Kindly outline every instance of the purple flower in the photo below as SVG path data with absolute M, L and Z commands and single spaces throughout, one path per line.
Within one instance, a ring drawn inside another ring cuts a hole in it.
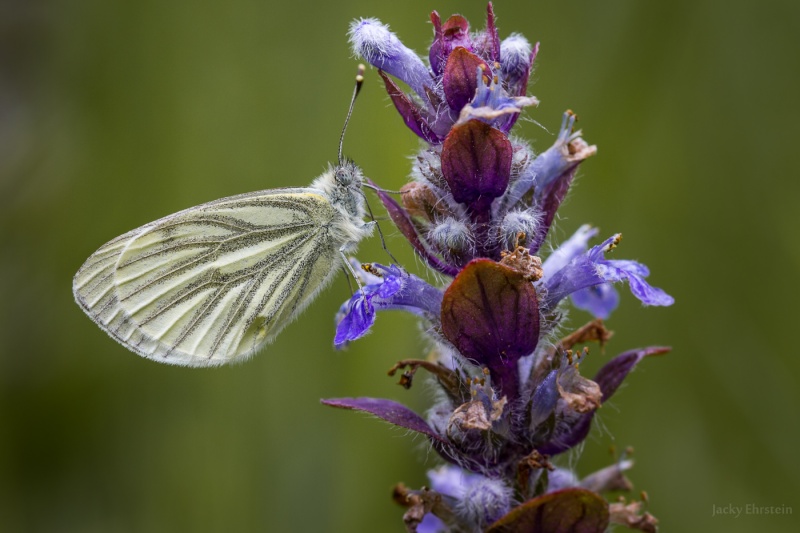
M 560 412 L 556 416 L 556 423 L 551 429 L 546 441 L 537 448 L 541 453 L 553 455 L 562 453 L 580 444 L 588 435 L 594 415 L 595 409 L 580 413 L 570 409 L 562 403 Z M 594 377 L 594 381 L 599 389 L 603 402 L 608 401 L 628 374 L 646 357 L 661 355 L 669 352 L 671 348 L 663 347 L 649 347 L 644 349 L 631 350 L 619 355 L 603 366 Z
M 368 266 L 369 272 L 360 270 L 360 276 L 366 285 L 352 296 L 350 300 L 342 305 L 337 316 L 337 327 L 334 342 L 335 346 L 340 347 L 365 335 L 373 324 L 377 310 L 396 309 L 405 310 L 424 317 L 438 317 L 443 293 L 415 276 L 408 274 L 395 265 L 386 266 L 375 263 Z M 357 262 L 354 267 L 359 268 Z
M 394 33 L 390 31 L 388 26 L 373 18 L 363 18 L 351 24 L 349 35 L 355 53 L 361 56 L 372 65 L 400 79 L 408 85 L 423 99 L 426 94 L 426 88 L 433 84 L 428 69 L 420 58 L 411 50 L 403 45 Z
M 457 123 L 462 123 L 472 119 L 478 119 L 496 127 L 501 131 L 508 132 L 514 124 L 523 108 L 538 105 L 538 100 L 531 96 L 511 96 L 503 88 L 503 79 L 502 74 L 496 74 L 490 81 L 488 85 L 481 83 L 477 84 L 472 100 L 461 108 L 459 119 Z M 483 69 L 478 65 L 475 77 L 482 76 Z
M 619 304 L 619 293 L 610 282 L 592 286 L 577 291 L 571 295 L 572 302 L 575 307 L 586 311 L 598 318 L 607 319 L 611 313 Z
M 674 299 L 662 290 L 648 284 L 645 279 L 649 274 L 649 269 L 643 264 L 629 260 L 609 260 L 604 257 L 606 253 L 616 248 L 621 239 L 621 235 L 617 234 L 607 239 L 602 243 L 582 253 L 577 253 L 596 232 L 584 225 L 567 243 L 567 247 L 562 251 L 555 251 L 556 258 L 552 263 L 544 262 L 545 277 L 541 283 L 546 294 L 542 305 L 547 309 L 553 309 L 565 296 L 574 295 L 578 307 L 592 311 L 597 317 L 606 318 L 618 305 L 618 293 L 607 284 L 622 281 L 628 281 L 631 293 L 645 305 L 668 306 L 674 304 Z
M 520 169 L 519 176 L 510 187 L 497 208 L 497 216 L 502 216 L 521 203 L 525 204 L 524 198 L 528 195 L 533 196 L 529 204 L 536 209 L 538 220 L 536 227 L 531 229 L 528 243 L 531 253 L 537 253 L 542 245 L 555 218 L 556 211 L 566 196 L 580 163 L 586 159 L 596 154 L 597 148 L 589 145 L 581 138 L 581 131 L 573 131 L 577 116 L 569 110 L 563 114 L 561 127 L 556 141 L 553 145 L 534 159 L 532 163 Z

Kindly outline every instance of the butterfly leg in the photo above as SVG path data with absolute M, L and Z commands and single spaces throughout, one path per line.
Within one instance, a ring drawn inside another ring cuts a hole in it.
M 351 284 L 350 278 L 351 272 L 344 266 L 341 267 L 347 281 L 349 290 L 351 294 L 352 297 L 355 293 L 352 287 L 352 282 Z
M 389 256 L 394 264 L 399 264 L 399 262 L 388 249 L 383 233 L 376 219 L 375 218 L 368 201 L 367 202 L 365 196 L 365 204 L 367 208 L 369 215 L 372 220 L 366 223 L 366 225 L 374 224 L 378 232 L 381 242 L 381 244 L 384 250 Z
M 350 263 L 347 256 L 346 256 L 344 247 L 339 250 L 343 263 L 357 283 L 359 291 L 363 288 L 359 278 L 358 274 Z M 349 285 L 349 278 L 348 283 Z

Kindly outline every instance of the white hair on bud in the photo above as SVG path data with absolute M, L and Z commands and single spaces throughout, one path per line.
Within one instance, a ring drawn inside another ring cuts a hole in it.
M 519 233 L 524 233 L 526 238 L 518 244 L 522 245 L 533 238 L 538 230 L 541 222 L 541 214 L 536 208 L 529 208 L 524 210 L 516 210 L 508 212 L 500 224 L 500 234 L 501 244 L 508 250 L 513 250 L 515 247 Z
M 480 531 L 506 514 L 511 508 L 513 492 L 511 488 L 507 486 L 499 479 L 483 478 L 476 481 L 466 489 L 463 495 L 459 500 L 455 512 L 460 516 L 464 523 L 475 524 Z
M 348 35 L 354 54 L 362 57 L 371 63 L 373 59 L 384 58 L 391 54 L 392 43 L 397 40 L 396 36 L 390 31 L 389 26 L 374 18 L 362 18 L 351 22 Z
M 432 243 L 444 254 L 457 254 L 471 251 L 474 246 L 474 238 L 470 229 L 465 223 L 452 217 L 448 217 L 441 221 L 430 230 L 428 234 L 428 240 Z
M 517 33 L 513 33 L 502 41 L 500 53 L 502 70 L 505 75 L 512 75 L 521 76 L 529 66 L 532 49 L 530 42 L 522 35 Z
M 375 67 L 384 71 L 389 74 L 398 78 L 414 90 L 420 98 L 426 99 L 425 87 L 430 84 L 431 75 L 427 67 L 419 56 L 400 41 L 396 34 L 389 30 L 389 26 L 374 18 L 362 18 L 351 23 L 348 33 L 349 39 L 352 45 L 353 52 Z

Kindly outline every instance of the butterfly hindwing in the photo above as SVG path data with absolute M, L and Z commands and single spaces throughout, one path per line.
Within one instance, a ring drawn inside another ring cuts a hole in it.
M 247 194 L 215 201 L 171 215 L 127 233 L 109 242 L 92 255 L 76 274 L 73 285 L 76 300 L 92 319 L 123 345 L 145 357 L 163 362 L 189 366 L 214 366 L 246 358 L 272 339 L 287 323 L 291 321 L 335 273 L 340 243 L 330 229 L 341 216 L 326 197 L 314 189 L 282 189 Z

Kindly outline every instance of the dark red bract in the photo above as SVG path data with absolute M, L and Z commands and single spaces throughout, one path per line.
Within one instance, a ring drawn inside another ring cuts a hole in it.
M 478 259 L 469 263 L 459 274 L 444 294 L 442 305 L 442 327 L 444 335 L 458 350 L 466 358 L 489 369 L 493 383 L 510 400 L 514 400 L 519 392 L 518 359 L 532 353 L 538 344 L 540 320 L 537 296 L 533 285 L 518 272 L 506 266 L 487 259 Z
M 508 186 L 511 171 L 512 145 L 505 134 L 478 120 L 471 120 L 466 123 L 455 127 L 451 130 L 444 142 L 441 159 L 442 173 L 456 201 L 466 206 L 475 221 L 486 221 L 489 217 L 489 209 L 494 199 L 502 195 Z

